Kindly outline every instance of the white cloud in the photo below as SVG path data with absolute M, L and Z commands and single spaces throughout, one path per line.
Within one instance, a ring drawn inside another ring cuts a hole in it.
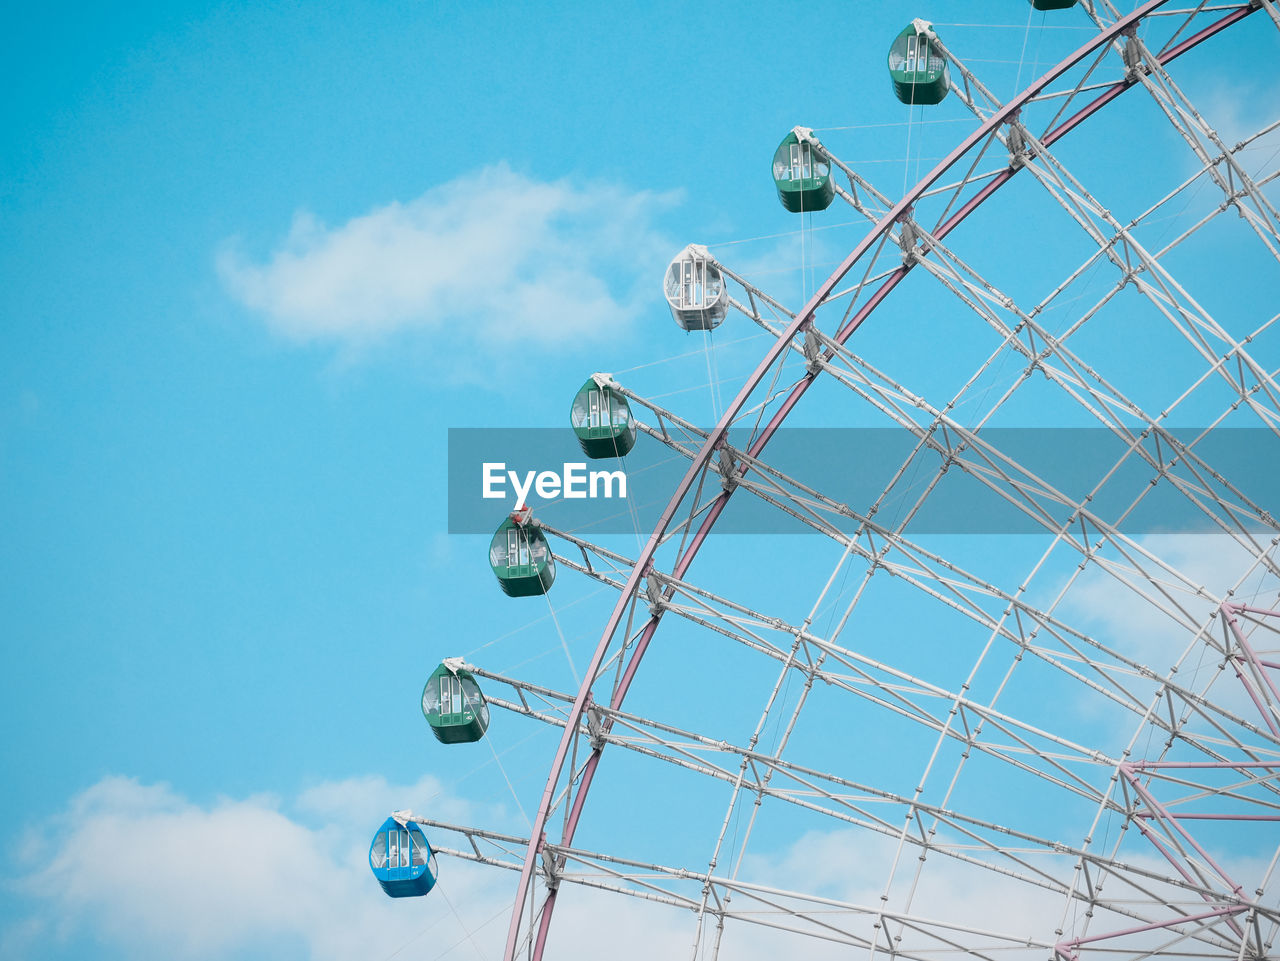
M 1204 117 L 1228 148 L 1256 134 L 1276 119 L 1271 108 L 1280 92 L 1280 87 L 1270 75 L 1250 76 L 1243 80 L 1235 78 L 1229 81 L 1216 73 L 1206 85 L 1206 91 L 1188 91 Z M 1272 131 L 1257 142 L 1274 146 L 1277 135 Z
M 144 785 L 132 779 L 111 776 L 76 797 L 62 815 L 29 833 L 18 856 L 25 870 L 14 890 L 32 900 L 37 912 L 0 938 L 5 957 L 22 957 L 41 939 L 87 937 L 121 948 L 133 958 L 236 958 L 265 945 L 291 945 L 315 960 L 386 956 L 435 925 L 448 937 L 465 937 L 443 899 L 408 909 L 383 895 L 366 866 L 369 820 L 411 800 L 438 796 L 440 786 L 430 777 L 399 789 L 376 777 L 321 785 L 304 792 L 295 805 L 302 816 L 290 817 L 280 799 L 265 795 L 198 806 L 164 785 Z M 505 879 L 480 877 L 465 865 L 449 864 L 454 899 L 464 899 Z M 434 812 L 450 816 L 465 813 L 459 802 L 446 800 Z
M 1268 73 L 1225 79 L 1219 71 L 1207 75 L 1179 80 L 1184 92 L 1225 146 L 1232 150 L 1241 142 L 1258 134 L 1276 119 L 1271 107 L 1280 95 L 1280 87 Z M 1280 143 L 1280 131 L 1274 130 L 1259 137 L 1236 156 L 1240 164 L 1256 181 L 1275 169 L 1275 149 Z M 1180 168 L 1187 176 L 1203 168 L 1191 149 L 1180 152 Z M 1280 190 L 1275 181 L 1261 189 L 1274 202 Z M 1202 134 L 1200 138 L 1209 153 L 1216 156 L 1218 151 Z M 1221 195 L 1216 190 L 1206 196 L 1221 200 Z M 1220 165 L 1219 171 L 1226 174 L 1226 168 Z
M 1159 671 L 1165 671 L 1182 656 L 1192 638 L 1189 632 L 1155 602 L 1160 596 L 1140 575 L 1130 572 L 1124 580 L 1094 565 L 1074 585 L 1063 608 L 1070 622 L 1094 631 L 1105 641 Z M 1256 591 L 1265 597 L 1265 589 L 1275 590 L 1276 582 L 1255 568 L 1253 555 L 1226 535 L 1150 535 L 1139 540 L 1143 548 L 1183 575 L 1186 584 L 1165 573 L 1160 575 L 1170 596 L 1198 620 L 1206 619 L 1216 606 L 1215 600 L 1239 585 L 1246 589 L 1235 596 L 1236 601 Z M 1124 562 L 1114 550 L 1110 552 L 1111 559 Z M 1241 579 L 1252 572 L 1252 576 L 1241 585 Z
M 73 799 L 65 810 L 28 833 L 17 854 L 18 872 L 10 890 L 32 906 L 29 916 L 0 931 L 0 956 L 15 959 L 43 956 L 51 939 L 69 947 L 85 942 L 113 948 L 133 959 L 208 959 L 301 956 L 321 961 L 404 956 L 434 958 L 491 958 L 502 954 L 516 874 L 441 857 L 440 883 L 428 898 L 387 899 L 370 874 L 367 861 L 369 836 L 386 812 L 409 804 L 434 818 L 519 833 L 502 808 L 471 804 L 451 796 L 431 777 L 400 787 L 374 776 L 317 784 L 290 801 L 267 795 L 197 804 L 165 785 L 145 785 L 132 778 L 107 777 Z M 575 887 L 559 910 L 553 936 L 558 951 L 577 944 L 619 943 L 614 961 L 634 961 L 687 950 L 692 924 L 688 912 Z M 461 843 L 446 834 L 444 845 Z
M 368 834 L 383 812 L 410 802 L 444 821 L 480 824 L 518 834 L 497 809 L 482 809 L 446 794 L 432 777 L 401 787 L 372 776 L 316 785 L 289 802 L 267 795 L 197 805 L 165 785 L 145 785 L 129 778 L 108 777 L 73 799 L 66 810 L 30 833 L 19 855 L 23 870 L 12 890 L 34 906 L 29 917 L 0 932 L 0 956 L 17 959 L 44 955 L 51 938 L 73 948 L 84 942 L 118 950 L 129 958 L 202 959 L 296 956 L 320 959 L 411 957 L 457 959 L 501 956 L 515 874 L 442 857 L 440 885 L 425 899 L 386 899 L 370 875 L 367 863 Z M 612 961 L 688 955 L 694 928 L 692 913 L 566 884 L 553 928 L 550 957 L 584 957 L 606 944 Z M 875 907 L 897 852 L 892 840 L 863 831 L 841 830 L 805 834 L 771 854 L 747 856 L 744 876 L 784 889 L 806 890 Z M 1047 938 L 1062 914 L 1061 896 L 935 855 L 929 859 L 909 908 L 911 914 L 1035 937 Z M 793 954 L 798 944 L 782 933 L 740 924 L 729 929 L 724 956 L 756 961 Z M 902 910 L 918 862 L 913 848 L 901 860 L 889 907 Z M 1167 872 L 1167 868 L 1134 836 L 1125 859 Z M 807 941 L 805 955 L 817 959 L 848 957 L 848 948 Z M 1260 879 L 1268 858 L 1229 864 L 1239 878 Z M 872 938 L 874 915 L 830 917 Z M 1043 866 L 1066 879 L 1073 867 L 1070 858 L 1046 855 Z M 904 947 L 926 944 L 908 930 Z M 750 898 L 739 896 L 736 907 L 751 908 Z
M 1274 603 L 1280 583 L 1255 561 L 1253 554 L 1227 535 L 1163 534 L 1139 538 L 1139 544 L 1182 576 L 1176 577 L 1143 562 L 1161 580 L 1170 599 L 1164 598 L 1134 570 L 1111 573 L 1094 564 L 1074 583 L 1058 613 L 1069 623 L 1097 638 L 1100 642 L 1163 675 L 1178 664 L 1177 680 L 1219 706 L 1254 724 L 1259 721 L 1257 709 L 1231 670 L 1220 670 L 1221 660 L 1203 640 L 1193 643 L 1193 631 L 1167 611 L 1176 602 L 1197 625 L 1205 622 L 1229 591 L 1234 602 L 1270 607 Z M 1158 682 L 1129 678 L 1128 687 L 1142 698 L 1155 691 Z M 1103 707 L 1100 702 L 1082 693 L 1078 707 L 1091 710 Z M 1268 634 L 1257 633 L 1254 643 L 1269 651 Z M 1212 637 L 1220 644 L 1222 637 L 1219 621 L 1211 623 Z M 1131 721 L 1126 714 L 1120 723 L 1127 734 Z M 1116 552 L 1107 551 L 1113 561 L 1124 563 Z
M 676 195 L 629 191 L 619 186 L 570 180 L 538 182 L 499 163 L 435 187 L 408 203 L 393 202 L 331 228 L 306 211 L 298 212 L 286 240 L 260 264 L 229 241 L 218 257 L 218 270 L 228 291 L 285 337 L 300 341 L 326 340 L 360 345 L 408 329 L 451 335 L 460 333 L 484 346 L 550 345 L 573 340 L 598 340 L 624 332 L 645 301 L 652 301 L 661 283 L 661 271 L 675 247 L 653 228 L 653 214 L 672 203 Z

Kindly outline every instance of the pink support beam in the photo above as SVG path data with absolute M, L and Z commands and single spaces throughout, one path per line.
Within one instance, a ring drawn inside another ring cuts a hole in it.
M 1126 763 L 1121 765 L 1121 770 L 1137 793 L 1153 811 L 1162 819 L 1168 820 L 1175 831 L 1184 838 L 1201 857 L 1230 887 L 1231 891 L 1239 897 L 1244 897 L 1243 889 L 1214 860 L 1188 832 L 1180 826 L 1167 810 L 1141 783 L 1130 765 Z
M 1180 924 L 1195 923 L 1239 913 L 1249 910 L 1246 905 L 1234 905 L 1194 915 L 1180 916 L 1163 921 L 1137 926 L 1093 936 L 1060 942 L 1054 947 L 1055 953 L 1067 961 L 1078 961 L 1077 949 L 1083 945 L 1123 937 L 1155 930 L 1166 929 Z
M 1265 723 L 1274 736 L 1280 737 L 1280 728 L 1272 717 L 1272 712 L 1268 711 L 1263 701 L 1259 696 L 1254 686 L 1241 670 L 1235 657 L 1229 657 L 1235 674 Z
M 1223 607 L 1229 607 L 1233 610 L 1238 612 L 1249 613 L 1265 616 L 1275 616 L 1280 617 L 1280 611 L 1270 609 L 1254 607 L 1250 605 L 1234 603 L 1225 603 Z
M 1273 771 L 1280 766 L 1280 762 L 1260 761 L 1243 761 L 1239 762 L 1223 761 L 1200 762 L 1162 761 L 1140 761 L 1128 762 L 1130 772 L 1151 771 L 1166 769 L 1189 769 L 1242 770 L 1258 768 Z M 1174 813 L 1165 808 L 1165 817 L 1182 820 L 1280 821 L 1280 815 L 1255 815 L 1208 813 Z M 1137 812 L 1137 817 L 1159 817 L 1160 815 Z
M 1232 879 L 1186 830 L 1171 816 L 1169 811 L 1140 783 L 1133 765 L 1125 762 L 1120 765 L 1120 772 L 1137 794 L 1157 816 L 1181 836 L 1204 861 L 1230 888 L 1237 898 L 1246 899 L 1242 887 Z M 1135 826 L 1188 882 L 1200 885 L 1200 881 L 1191 879 L 1190 874 L 1180 862 L 1150 830 L 1141 820 L 1134 819 Z M 1244 937 L 1244 931 L 1233 918 L 1228 923 L 1237 936 Z M 1211 900 L 1208 894 L 1201 892 L 1201 896 L 1207 903 Z
M 1012 121 L 1023 107 L 1072 68 L 1128 31 L 1169 0 L 1151 0 L 1096 35 L 981 124 L 881 219 L 827 279 L 770 348 L 712 430 L 673 493 L 630 574 L 604 630 L 571 709 L 537 810 L 519 879 L 504 954 L 505 961 L 516 961 L 525 902 L 533 894 L 533 881 L 555 795 L 592 690 L 615 636 L 677 513 L 725 441 L 729 429 L 761 383 L 839 283 L 864 256 L 873 250 L 923 195 L 976 146 L 988 141 L 1002 126 Z M 1111 86 L 1043 137 L 1046 146 L 1053 144 L 1137 82 L 1127 78 Z M 1164 65 L 1257 10 L 1256 6 L 1241 6 L 1158 56 Z M 835 339 L 842 345 L 913 267 L 913 262 L 902 266 L 887 278 L 853 319 L 839 331 Z M 570 844 L 602 754 L 597 748 L 586 763 L 570 808 L 561 843 Z M 1018 171 L 1011 166 L 996 176 L 933 233 L 941 240 Z M 690 565 L 728 502 L 732 490 L 718 496 L 673 571 L 679 578 Z M 659 608 L 644 627 L 612 701 L 619 708 L 663 615 Z M 815 379 L 816 370 L 798 383 L 751 446 L 750 453 L 758 455 Z M 532 961 L 541 961 L 558 890 L 553 888 L 546 896 L 532 947 Z
M 1272 678 L 1267 672 L 1263 663 L 1246 638 L 1235 615 L 1239 612 L 1251 613 L 1260 616 L 1280 616 L 1277 612 L 1243 605 L 1239 605 L 1223 602 L 1220 608 L 1226 622 L 1243 654 L 1253 666 L 1258 676 L 1271 693 L 1274 704 L 1280 704 L 1280 692 Z M 1277 727 L 1274 709 L 1268 710 L 1261 706 L 1251 684 L 1246 680 L 1237 667 L 1236 672 L 1273 734 L 1280 735 L 1280 728 Z
M 1200 761 L 1194 762 L 1172 761 L 1155 761 L 1140 760 L 1131 762 L 1126 762 L 1131 770 L 1144 770 L 1168 768 L 1175 769 L 1236 769 L 1259 768 L 1273 768 L 1277 766 L 1277 762 L 1263 761 Z
M 1196 886 L 1201 886 L 1200 880 L 1193 875 L 1177 857 L 1172 854 L 1158 836 L 1154 834 L 1148 826 L 1140 821 L 1135 820 L 1134 824 L 1144 836 L 1171 865 L 1187 883 Z M 1211 899 L 1205 894 L 1201 894 L 1202 899 L 1207 902 Z
M 1180 820 L 1211 820 L 1234 821 L 1280 821 L 1280 815 L 1243 815 L 1204 813 L 1167 813 L 1164 817 Z M 1143 818 L 1162 817 L 1153 813 L 1137 812 L 1136 816 Z

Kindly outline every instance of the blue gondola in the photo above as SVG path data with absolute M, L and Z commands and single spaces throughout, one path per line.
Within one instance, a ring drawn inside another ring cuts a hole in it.
M 369 862 L 374 875 L 387 895 L 394 898 L 426 895 L 436 883 L 435 857 L 421 828 L 412 821 L 402 823 L 390 816 L 380 827 L 374 837 L 370 847 Z

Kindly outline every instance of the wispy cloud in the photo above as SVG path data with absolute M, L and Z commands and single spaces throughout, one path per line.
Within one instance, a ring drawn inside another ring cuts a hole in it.
M 71 800 L 66 810 L 30 831 L 20 847 L 9 890 L 31 906 L 27 917 L 0 931 L 0 958 L 42 957 L 51 941 L 69 948 L 86 943 L 117 950 L 135 959 L 240 958 L 299 954 L 320 961 L 393 957 L 496 957 L 502 952 L 515 878 L 511 873 L 441 857 L 440 883 L 428 898 L 393 900 L 382 894 L 366 863 L 370 834 L 387 812 L 412 803 L 417 812 L 455 823 L 479 823 L 500 830 L 519 831 L 504 809 L 469 803 L 450 795 L 431 777 L 400 787 L 375 776 L 319 784 L 290 799 L 264 795 L 199 804 L 164 785 L 148 785 L 126 777 L 107 777 Z M 563 945 L 616 943 L 616 961 L 634 961 L 686 951 L 691 928 L 688 914 L 633 899 L 576 889 L 570 903 L 558 913 L 555 940 Z M 767 953 L 747 955 L 761 961 Z
M 140 959 L 279 957 L 282 953 L 320 959 L 412 957 L 494 957 L 500 955 L 514 886 L 514 874 L 442 857 L 440 885 L 427 898 L 395 901 L 384 897 L 367 868 L 368 835 L 386 811 L 408 802 L 443 820 L 518 831 L 498 809 L 486 809 L 451 796 L 432 777 L 397 787 L 376 776 L 322 783 L 289 800 L 267 795 L 198 804 L 163 785 L 146 785 L 124 777 L 108 777 L 71 800 L 68 808 L 29 834 L 11 891 L 31 905 L 29 917 L 0 932 L 0 956 L 19 958 L 44 954 L 51 940 L 71 947 L 88 942 Z M 915 881 L 916 854 L 903 859 L 894 840 L 860 831 L 842 829 L 804 834 L 771 854 L 747 856 L 744 875 L 775 887 L 805 890 L 875 908 L 894 873 L 890 910 L 1034 938 L 1046 938 L 1061 918 L 1061 895 L 935 854 Z M 688 953 L 694 918 L 686 911 L 574 886 L 561 901 L 552 941 L 553 956 L 580 956 L 578 946 L 608 944 L 613 961 L 679 956 Z M 796 947 L 780 931 L 732 926 L 725 943 L 729 954 L 750 961 L 784 956 Z M 830 917 L 866 938 L 876 938 L 876 916 L 866 911 Z M 1124 860 L 1168 872 L 1140 838 L 1134 837 Z M 1224 861 L 1239 878 L 1261 879 L 1268 857 Z M 848 948 L 813 941 L 806 953 L 816 959 L 848 957 Z M 1069 876 L 1074 863 L 1068 856 L 1045 855 L 1043 866 Z M 918 935 L 894 929 L 907 950 Z M 1132 921 L 1104 918 L 1100 923 L 1121 928 Z
M 1208 623 L 1221 598 L 1231 597 L 1233 601 L 1272 607 L 1280 585 L 1251 552 L 1226 535 L 1161 534 L 1139 539 L 1141 547 L 1163 561 L 1169 571 L 1158 571 L 1148 564 L 1159 583 L 1156 587 L 1127 565 L 1112 573 L 1093 565 L 1077 580 L 1059 611 L 1066 620 L 1112 648 L 1164 675 L 1176 666 L 1178 681 L 1210 699 L 1214 704 L 1256 723 L 1258 714 L 1246 691 L 1203 639 L 1195 640 L 1196 632 L 1188 625 Z M 1130 678 L 1130 689 L 1144 698 L 1154 692 L 1157 680 Z M 1210 622 L 1214 637 L 1221 643 L 1221 628 L 1217 622 Z M 1123 720 L 1126 732 L 1132 720 Z
M 218 272 L 231 295 L 261 316 L 272 329 L 293 340 L 362 344 L 410 329 L 467 337 L 483 346 L 549 346 L 568 341 L 596 341 L 623 332 L 637 314 L 643 296 L 659 289 L 662 269 L 674 246 L 654 226 L 654 214 L 673 203 L 676 195 L 631 191 L 619 186 L 573 180 L 539 181 L 497 164 L 447 182 L 406 203 L 393 202 L 331 227 L 306 211 L 298 212 L 285 240 L 260 263 L 247 255 L 236 241 L 228 241 L 218 256 Z
M 366 864 L 368 839 L 353 827 L 410 800 L 440 796 L 440 784 L 429 778 L 398 788 L 377 777 L 324 784 L 303 793 L 292 806 L 266 795 L 199 805 L 163 785 L 145 785 L 129 778 L 111 777 L 77 796 L 55 822 L 30 833 L 18 856 L 25 873 L 14 889 L 35 905 L 31 918 L 0 936 L 0 955 L 23 958 L 34 941 L 82 937 L 117 946 L 133 957 L 207 958 L 257 956 L 253 946 L 301 944 L 312 959 L 383 957 L 416 938 L 430 924 L 444 922 L 445 936 L 465 937 L 443 901 L 428 912 L 399 910 L 377 887 Z M 450 863 L 455 900 L 494 882 Z M 445 800 L 442 810 L 455 817 L 464 813 L 460 802 Z
M 1162 672 L 1177 662 L 1191 641 L 1191 633 L 1163 608 L 1178 605 L 1187 612 L 1185 616 L 1199 620 L 1207 618 L 1216 606 L 1215 600 L 1239 585 L 1255 593 L 1273 585 L 1255 566 L 1253 555 L 1229 537 L 1213 535 L 1150 535 L 1139 540 L 1141 545 L 1182 576 L 1161 575 L 1161 586 L 1167 598 L 1134 571 L 1111 574 L 1092 566 L 1076 583 L 1063 610 L 1072 622 L 1098 634 L 1107 643 Z M 1241 585 L 1246 574 L 1252 577 Z

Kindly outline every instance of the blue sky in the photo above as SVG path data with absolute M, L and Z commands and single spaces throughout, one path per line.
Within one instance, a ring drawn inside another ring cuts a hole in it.
M 0 615 L 0 768 L 8 772 L 0 801 L 0 953 L 17 957 L 386 957 L 429 923 L 380 902 L 357 839 L 398 806 L 519 831 L 523 822 L 505 778 L 531 812 L 557 734 L 519 724 L 494 735 L 502 769 L 480 744 L 449 756 L 432 742 L 415 703 L 423 681 L 440 657 L 462 653 L 492 669 L 573 687 L 548 611 L 538 600 L 504 603 L 486 568 L 484 537 L 446 534 L 445 431 L 454 426 L 562 426 L 572 394 L 590 372 L 637 370 L 638 388 L 703 423 L 714 414 L 701 342 L 675 329 L 658 289 L 665 262 L 687 242 L 703 242 L 793 306 L 861 234 L 853 225 L 799 236 L 767 180 L 772 150 L 792 124 L 810 125 L 892 196 L 969 128 L 955 102 L 914 117 L 890 95 L 883 50 L 913 14 L 956 25 L 991 20 L 990 4 L 969 0 L 810 5 L 803 16 L 771 4 L 459 4 L 172 4 L 10 10 L 0 60 L 6 94 L 0 115 Z M 188 897 L 156 881 L 132 885 L 77 860 L 65 837 L 198 842 L 230 853 L 258 838 L 293 868 L 243 881 L 229 853 L 213 885 Z M 1016 3 L 1002 25 L 938 28 L 984 66 L 1002 94 L 1088 34 L 1030 25 Z M 709 570 L 746 591 L 774 588 L 798 618 L 840 552 L 781 537 L 759 550 L 791 554 L 780 578 L 731 577 L 738 546 L 712 547 Z M 867 350 L 943 393 L 975 363 L 963 345 L 936 351 L 936 331 L 884 327 L 867 331 Z M 1208 55 L 1188 60 L 1187 83 L 1242 129 L 1263 119 L 1276 88 L 1248 78 L 1228 87 Z M 1118 197 L 1144 187 L 1141 169 L 1098 152 L 1117 132 L 1169 137 L 1149 114 L 1136 126 L 1100 117 L 1091 141 L 1063 148 Z M 577 583 L 557 592 L 556 611 L 579 670 L 589 657 L 610 598 Z M 1016 199 L 968 235 L 973 258 L 999 269 L 1028 250 Z M 716 333 L 718 370 L 732 388 L 768 343 L 739 317 Z M 1081 252 L 1069 241 L 1045 240 L 1030 266 L 1005 272 L 1008 284 L 1038 290 Z M 511 882 L 460 870 L 458 887 L 486 906 Z M 758 715 L 730 689 L 713 696 L 742 728 Z M 1234 301 L 1254 315 L 1276 287 L 1273 275 Z M 812 425 L 861 421 L 816 404 L 799 417 Z M 1160 378 L 1135 361 L 1134 388 L 1160 398 Z M 1258 25 L 1245 50 L 1274 54 L 1277 35 Z M 705 839 L 704 827 L 657 820 L 649 829 Z M 1014 559 L 971 548 L 1016 583 Z M 623 774 L 601 796 L 627 795 Z

